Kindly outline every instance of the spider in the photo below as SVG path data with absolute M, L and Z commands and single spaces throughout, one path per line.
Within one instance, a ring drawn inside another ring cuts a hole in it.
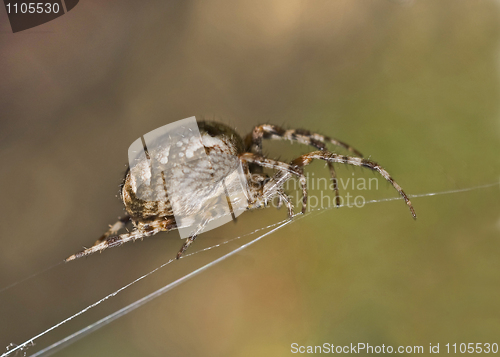
M 299 180 L 302 190 L 302 213 L 306 212 L 308 195 L 303 168 L 316 159 L 326 161 L 332 178 L 336 206 L 340 205 L 338 184 L 333 163 L 337 163 L 363 167 L 376 171 L 390 183 L 400 194 L 409 208 L 413 217 L 416 218 L 416 213 L 408 197 L 387 171 L 375 162 L 363 158 L 361 153 L 349 145 L 341 141 L 302 129 L 286 129 L 270 124 L 257 125 L 243 140 L 230 126 L 215 122 L 199 121 L 198 126 L 201 137 L 201 147 L 213 162 L 214 167 L 208 178 L 217 184 L 225 180 L 236 162 L 242 169 L 246 180 L 245 195 L 248 202 L 247 209 L 254 209 L 267 206 L 272 199 L 278 197 L 280 207 L 283 203 L 287 208 L 289 218 L 293 218 L 294 210 L 293 205 L 283 189 L 283 185 L 290 177 L 295 177 Z M 137 181 L 128 168 L 119 194 L 128 213 L 121 218 L 91 246 L 65 259 L 66 262 L 128 242 L 154 235 L 162 231 L 170 231 L 178 228 L 171 203 L 168 199 L 161 201 L 154 199 L 140 199 Z M 314 147 L 317 150 L 301 156 L 288 163 L 271 159 L 264 156 L 262 152 L 262 139 L 294 141 Z M 206 180 L 208 175 L 202 168 L 194 166 L 190 172 L 195 179 L 184 182 L 179 193 L 192 203 L 197 203 L 203 200 L 196 192 L 197 182 Z M 203 228 L 203 224 L 188 237 L 175 258 L 179 259 L 194 241 Z M 326 143 L 345 149 L 355 156 L 341 155 L 327 151 Z M 132 222 L 134 229 L 127 233 L 116 235 L 128 222 Z M 264 167 L 276 171 L 274 176 L 270 177 L 262 172 Z M 220 160 L 222 154 L 226 154 L 236 158 L 232 161 Z M 195 150 L 187 144 L 178 151 Z M 157 152 L 146 152 L 147 160 L 151 159 Z M 161 177 L 165 183 L 165 176 Z

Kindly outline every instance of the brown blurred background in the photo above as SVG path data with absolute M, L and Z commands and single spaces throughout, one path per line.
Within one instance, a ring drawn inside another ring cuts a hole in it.
M 93 242 L 123 212 L 117 193 L 126 166 L 128 146 L 138 137 L 162 125 L 194 115 L 228 123 L 244 135 L 260 122 L 304 128 L 343 139 L 386 167 L 409 194 L 445 191 L 498 182 L 500 169 L 499 72 L 500 9 L 497 1 L 284 0 L 280 1 L 81 1 L 70 13 L 44 25 L 12 35 L 5 10 L 0 10 L 0 188 L 0 288 L 56 263 Z M 495 187 L 413 200 L 419 219 L 414 222 L 402 201 L 371 204 L 361 209 L 340 208 L 314 213 L 290 225 L 137 310 L 62 350 L 56 356 L 289 356 L 291 343 L 302 345 L 369 343 L 373 345 L 421 345 L 455 343 L 500 343 L 500 190 Z M 23 342 L 175 256 L 182 242 L 175 231 L 60 266 L 0 293 L 0 347 Z M 254 236 L 175 262 L 38 341 L 31 353 L 70 334 L 241 245 Z M 202 235 L 191 249 L 196 251 L 286 218 L 285 210 L 268 209 L 244 213 L 238 221 Z M 269 156 L 288 160 L 309 150 L 296 144 L 264 143 Z M 375 177 L 370 171 L 338 167 L 340 177 Z M 398 196 L 389 186 L 382 183 L 371 199 Z M 323 164 L 315 163 L 308 169 L 319 177 L 329 175 Z

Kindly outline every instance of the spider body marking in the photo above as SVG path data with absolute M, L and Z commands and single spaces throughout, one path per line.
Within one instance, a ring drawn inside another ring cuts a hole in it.
M 264 208 L 273 198 L 278 197 L 281 203 L 286 205 L 289 217 L 293 215 L 293 206 L 283 190 L 283 184 L 292 177 L 296 177 L 302 186 L 302 213 L 307 209 L 307 188 L 303 168 L 316 159 L 327 162 L 334 185 L 337 207 L 339 203 L 339 195 L 333 163 L 338 163 L 368 168 L 381 174 L 402 196 L 410 210 L 413 217 L 417 218 L 414 209 L 408 197 L 387 171 L 375 162 L 362 158 L 361 153 L 347 144 L 332 138 L 300 129 L 287 130 L 268 124 L 257 126 L 244 140 L 230 127 L 220 123 L 203 121 L 198 123 L 201 136 L 202 148 L 208 156 L 213 167 L 209 170 L 197 163 L 185 165 L 182 170 L 188 170 L 188 180 L 179 181 L 179 194 L 188 199 L 182 208 L 185 212 L 203 203 L 210 194 L 206 188 L 201 187 L 200 182 L 211 180 L 216 183 L 223 182 L 237 165 L 241 165 L 246 179 L 245 195 L 248 202 L 248 209 Z M 91 247 L 83 250 L 67 258 L 66 262 L 135 240 L 154 235 L 162 231 L 169 231 L 178 228 L 173 212 L 172 204 L 168 198 L 160 199 L 159 195 L 164 194 L 165 177 L 163 172 L 143 171 L 154 184 L 145 189 L 139 185 L 129 169 L 126 174 L 120 193 L 127 215 L 120 219 Z M 313 147 L 319 150 L 301 156 L 288 163 L 266 158 L 262 153 L 262 139 L 296 141 Z M 147 160 L 159 160 L 176 150 L 183 155 L 192 155 L 193 147 L 187 142 L 177 147 L 159 147 L 147 153 Z M 178 260 L 203 229 L 202 223 L 185 242 L 176 256 Z M 327 151 L 326 143 L 341 147 L 353 153 L 355 156 L 340 155 Z M 129 233 L 117 234 L 130 220 L 135 228 Z M 277 171 L 272 178 L 262 172 L 264 167 Z M 208 212 L 207 221 L 217 216 L 219 212 Z

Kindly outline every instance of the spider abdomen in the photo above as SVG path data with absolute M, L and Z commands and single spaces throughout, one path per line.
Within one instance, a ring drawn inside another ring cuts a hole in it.
M 201 143 L 193 136 L 169 145 L 169 140 L 162 141 L 162 137 L 158 138 L 155 144 L 147 148 L 147 154 L 136 159 L 134 167 L 127 172 L 122 188 L 121 195 L 126 210 L 134 222 L 138 224 L 173 216 L 174 210 L 178 214 L 187 216 L 199 210 L 206 201 L 220 194 L 221 184 L 240 164 L 239 156 L 243 151 L 243 141 L 234 130 L 224 124 L 209 122 L 198 122 L 201 139 Z M 175 196 L 183 198 L 174 200 L 173 206 L 168 194 L 168 187 L 175 187 Z M 178 163 L 174 163 L 178 157 L 184 158 Z

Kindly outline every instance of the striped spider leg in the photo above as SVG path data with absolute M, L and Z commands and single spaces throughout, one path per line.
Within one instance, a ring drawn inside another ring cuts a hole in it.
M 403 198 L 410 210 L 413 217 L 416 219 L 416 214 L 409 198 L 402 189 L 393 179 L 388 172 L 375 162 L 365 159 L 357 157 L 351 157 L 337 154 L 325 151 L 316 151 L 301 156 L 292 161 L 291 165 L 295 167 L 299 167 L 301 168 L 310 164 L 315 159 L 323 160 L 327 162 L 333 162 L 368 168 L 379 173 L 381 175 L 396 189 Z
M 252 152 L 259 155 L 262 155 L 262 143 L 263 139 L 278 140 L 285 140 L 294 141 L 314 147 L 322 151 L 327 151 L 326 143 L 328 143 L 345 149 L 359 157 L 363 156 L 360 152 L 348 144 L 336 139 L 303 129 L 289 129 L 287 130 L 271 124 L 265 124 L 254 127 L 251 133 L 245 138 L 245 143 L 248 151 Z M 336 172 L 332 162 L 327 162 L 333 184 L 333 189 L 335 193 L 336 201 L 336 207 L 340 206 L 340 198 Z

